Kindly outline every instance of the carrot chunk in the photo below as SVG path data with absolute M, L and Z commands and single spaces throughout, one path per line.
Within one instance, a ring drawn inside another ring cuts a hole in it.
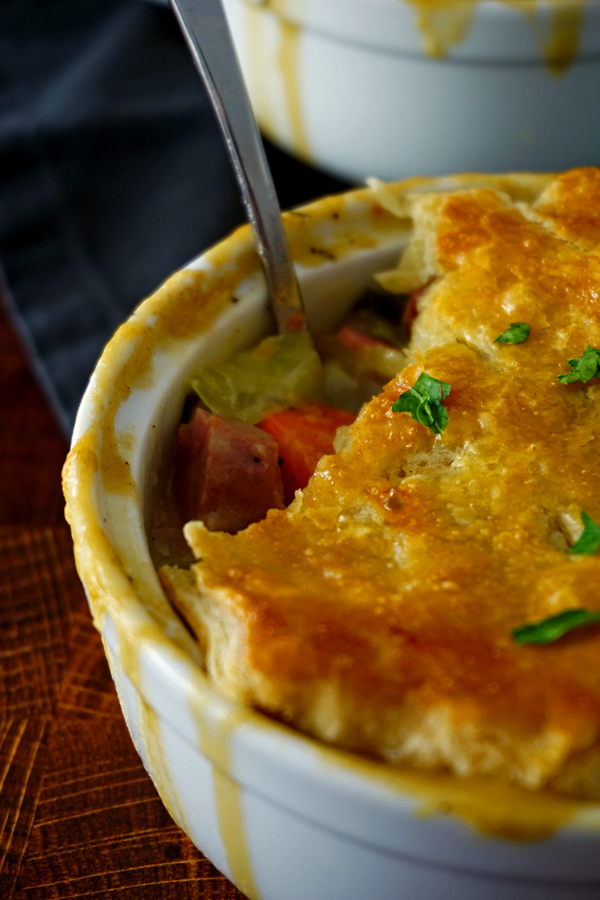
M 292 501 L 296 490 L 304 488 L 312 475 L 320 458 L 324 455 L 333 453 L 333 441 L 338 427 L 351 424 L 355 418 L 354 414 L 324 405 L 313 404 L 297 408 L 290 408 L 267 416 L 257 424 L 258 428 L 269 433 L 278 442 L 282 478 L 284 489 L 284 501 L 287 505 Z

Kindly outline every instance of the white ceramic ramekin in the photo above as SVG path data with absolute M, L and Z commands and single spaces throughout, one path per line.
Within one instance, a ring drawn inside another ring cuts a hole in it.
M 390 180 L 418 173 L 430 175 L 450 171 L 554 170 L 596 163 L 600 156 L 600 127 L 597 112 L 600 101 L 600 4 L 593 0 L 319 0 L 223 0 L 257 116 L 264 134 L 295 155 L 345 178 L 361 182 L 370 174 Z
M 469 782 L 457 778 L 417 776 L 325 747 L 252 711 L 232 706 L 215 693 L 202 670 L 199 649 L 163 595 L 151 560 L 147 530 L 158 474 L 179 420 L 190 374 L 198 366 L 256 342 L 271 325 L 263 279 L 248 228 L 243 228 L 173 277 L 139 307 L 106 348 L 81 405 L 64 479 L 77 563 L 100 632 L 132 738 L 170 813 L 196 844 L 251 900 L 465 900 L 591 900 L 600 896 L 600 807 L 527 793 L 485 781 Z M 315 203 L 285 217 L 312 329 L 332 328 L 369 283 L 372 273 L 393 264 L 406 240 L 410 223 L 385 214 L 367 189 Z

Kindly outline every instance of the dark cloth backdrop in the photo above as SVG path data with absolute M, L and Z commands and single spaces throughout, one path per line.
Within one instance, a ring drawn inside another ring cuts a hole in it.
M 169 8 L 137 0 L 0 0 L 0 260 L 4 297 L 39 378 L 66 433 L 71 430 L 80 397 L 105 342 L 134 306 L 171 272 L 223 236 L 243 219 L 236 186 L 213 113 Z M 344 187 L 342 183 L 299 163 L 270 145 L 266 147 L 282 205 L 289 206 Z

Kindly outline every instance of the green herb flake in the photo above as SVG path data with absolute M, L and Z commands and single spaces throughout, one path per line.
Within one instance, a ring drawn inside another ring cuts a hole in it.
M 600 612 L 591 612 L 584 608 L 574 608 L 535 623 L 531 623 L 518 627 L 512 631 L 512 637 L 517 644 L 530 644 L 543 645 L 551 643 L 557 640 L 567 633 L 574 629 L 591 624 L 600 623 Z
M 413 419 L 431 430 L 435 435 L 443 432 L 449 419 L 448 413 L 441 401 L 450 395 L 451 385 L 436 379 L 422 371 L 413 387 L 400 395 L 398 399 L 391 407 L 393 412 L 408 412 Z
M 530 325 L 522 322 L 513 323 L 493 341 L 495 343 L 518 344 L 525 342 L 529 338 L 530 332 Z
M 600 547 L 600 527 L 582 510 L 581 517 L 584 527 L 583 531 L 578 540 L 570 547 L 569 551 L 571 554 L 586 555 L 595 555 Z
M 600 350 L 592 347 L 588 346 L 581 357 L 567 360 L 572 371 L 558 376 L 558 381 L 563 384 L 569 384 L 578 381 L 586 383 L 595 377 L 600 377 L 599 373 L 600 363 Z

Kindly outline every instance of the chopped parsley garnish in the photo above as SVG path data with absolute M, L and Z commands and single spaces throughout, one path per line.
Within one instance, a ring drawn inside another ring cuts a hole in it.
M 575 543 L 570 547 L 569 552 L 573 554 L 586 555 L 595 555 L 600 547 L 600 527 L 582 510 L 581 517 L 584 527 L 583 532 Z
M 435 434 L 443 433 L 449 419 L 448 413 L 441 401 L 450 395 L 451 385 L 436 379 L 422 371 L 413 387 L 400 395 L 398 399 L 391 407 L 394 412 L 408 412 L 414 420 L 427 427 Z
M 512 635 L 517 644 L 547 644 L 555 641 L 571 630 L 590 624 L 600 623 L 600 612 L 591 612 L 584 608 L 574 608 L 538 622 L 526 624 L 513 630 Z M 587 555 L 596 554 L 600 546 L 600 527 L 582 510 L 581 517 L 584 527 L 582 534 L 568 551 L 573 554 Z
M 513 323 L 493 341 L 495 343 L 519 344 L 522 343 L 528 339 L 530 334 L 530 325 L 522 322 Z
M 557 640 L 566 633 L 574 629 L 591 624 L 600 623 L 600 612 L 591 612 L 584 608 L 574 608 L 535 623 L 526 624 L 517 628 L 512 631 L 512 637 L 517 644 L 533 644 L 542 645 L 551 643 Z
M 563 384 L 567 384 L 579 381 L 586 383 L 594 377 L 600 377 L 599 373 L 600 365 L 600 350 L 592 347 L 588 346 L 581 357 L 567 360 L 572 371 L 558 376 L 558 381 Z

